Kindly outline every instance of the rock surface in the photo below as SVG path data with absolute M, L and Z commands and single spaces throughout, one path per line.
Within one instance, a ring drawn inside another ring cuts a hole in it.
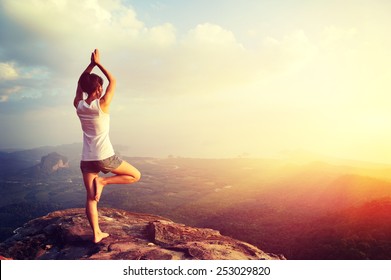
M 217 231 L 210 229 L 195 228 L 175 223 L 168 219 L 153 215 L 132 213 L 122 210 L 107 208 L 100 209 L 100 224 L 103 231 L 110 233 L 109 237 L 96 244 L 92 242 L 91 230 L 85 215 L 85 210 L 77 208 L 53 212 L 43 217 L 35 219 L 27 223 L 21 228 L 17 229 L 15 235 L 4 242 L 0 244 L 0 255 L 5 258 L 20 259 L 61 259 L 76 260 L 81 259 L 148 260 L 182 260 L 186 259 L 221 260 L 286 259 L 282 256 L 266 253 L 254 246 L 222 235 Z
M 41 157 L 40 163 L 28 168 L 21 170 L 21 175 L 25 177 L 32 178 L 46 178 L 53 175 L 57 176 L 65 174 L 69 174 L 71 172 L 68 158 L 55 152 L 52 152 L 45 156 Z

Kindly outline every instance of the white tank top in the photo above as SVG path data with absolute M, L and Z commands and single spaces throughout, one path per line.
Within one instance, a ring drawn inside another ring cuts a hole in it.
M 101 111 L 99 99 L 95 99 L 90 105 L 83 100 L 80 101 L 77 108 L 77 114 L 80 120 L 83 133 L 83 140 L 82 161 L 87 161 L 102 160 L 114 155 L 114 150 L 109 138 L 110 116 L 109 114 Z

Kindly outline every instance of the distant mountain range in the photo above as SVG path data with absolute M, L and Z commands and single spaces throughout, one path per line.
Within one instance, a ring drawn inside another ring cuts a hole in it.
M 59 155 L 65 155 L 66 160 L 67 162 L 80 160 L 81 143 L 73 144 L 57 146 L 47 146 L 31 149 L 26 150 L 8 151 L 0 151 L 0 176 L 6 177 L 30 168 L 30 169 L 41 164 L 42 158 L 51 154 L 55 153 Z M 53 156 L 46 160 L 42 167 L 43 169 L 47 168 L 46 164 L 53 159 Z
M 283 255 L 289 259 L 391 259 L 391 216 L 385 213 L 390 213 L 391 187 L 391 165 L 386 165 L 307 156 L 299 158 L 275 159 L 235 158 L 231 159 L 200 159 L 175 157 L 161 158 L 125 158 L 142 172 L 142 180 L 134 185 L 109 186 L 105 188 L 100 205 L 106 207 L 121 209 L 133 212 L 159 215 L 190 226 L 213 228 L 228 236 L 250 243 L 269 252 Z M 0 152 L 0 241 L 12 235 L 12 231 L 32 219 L 56 210 L 84 207 L 85 192 L 79 167 L 81 143 L 55 147 L 45 147 L 23 151 Z

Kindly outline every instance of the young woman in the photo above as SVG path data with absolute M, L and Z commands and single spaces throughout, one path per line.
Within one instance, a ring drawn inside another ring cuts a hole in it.
M 81 123 L 83 134 L 83 144 L 82 157 L 80 165 L 87 194 L 86 209 L 86 214 L 93 232 L 93 241 L 97 243 L 110 235 L 101 231 L 99 226 L 97 204 L 99 201 L 104 187 L 109 184 L 130 184 L 138 181 L 141 176 L 140 172 L 134 167 L 114 154 L 114 150 L 109 138 L 109 131 L 110 121 L 109 108 L 114 94 L 116 82 L 114 77 L 100 62 L 100 55 L 97 49 L 91 55 L 91 62 L 80 76 L 74 100 L 74 105 Z M 103 96 L 103 79 L 99 76 L 91 72 L 96 65 L 106 77 L 109 83 Z M 114 175 L 107 177 L 98 177 L 99 172 L 107 173 L 111 172 Z M 87 96 L 84 100 L 84 92 Z

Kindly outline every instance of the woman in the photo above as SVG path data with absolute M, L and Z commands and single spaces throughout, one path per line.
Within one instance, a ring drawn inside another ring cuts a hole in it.
M 80 77 L 78 83 L 74 103 L 81 125 L 83 132 L 83 144 L 82 157 L 80 165 L 87 194 L 86 209 L 86 214 L 93 232 L 93 241 L 97 243 L 110 235 L 101 231 L 99 226 L 97 204 L 99 201 L 104 187 L 109 184 L 128 184 L 136 182 L 140 179 L 141 175 L 139 171 L 127 162 L 115 155 L 114 150 L 109 138 L 109 126 L 110 120 L 109 109 L 114 93 L 116 81 L 112 74 L 100 63 L 100 58 L 99 51 L 96 49 L 91 55 L 91 61 Z M 107 78 L 109 83 L 103 96 L 103 79 L 99 76 L 91 72 L 96 65 Z M 107 173 L 112 172 L 114 175 L 107 177 L 98 177 L 99 172 Z M 84 93 L 88 96 L 84 100 Z

